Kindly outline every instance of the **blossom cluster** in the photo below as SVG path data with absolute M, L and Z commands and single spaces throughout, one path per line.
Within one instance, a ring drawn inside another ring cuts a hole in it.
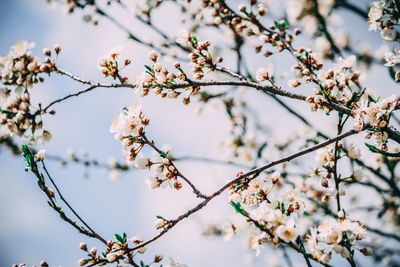
M 152 158 L 146 158 L 142 156 L 138 157 L 135 161 L 135 167 L 142 169 L 151 169 L 156 171 L 146 179 L 146 183 L 150 189 L 163 188 L 173 188 L 178 190 L 182 188 L 182 183 L 178 179 L 178 172 L 176 168 L 169 158 L 170 156 L 169 152 L 168 152 L 157 155 Z
M 308 170 L 308 177 L 305 182 L 306 186 L 303 190 L 307 190 L 307 195 L 311 198 L 318 198 L 321 202 L 327 203 L 331 197 L 342 196 L 346 194 L 344 189 L 337 190 L 334 178 L 335 164 L 342 158 L 346 156 L 352 160 L 359 159 L 361 155 L 359 147 L 353 144 L 349 146 L 346 150 L 340 142 L 337 148 L 338 152 L 335 156 L 335 148 L 333 145 L 329 145 L 317 151 L 315 159 L 319 166 Z M 347 179 L 351 179 L 357 181 L 361 181 L 364 177 L 364 175 L 360 168 L 355 168 L 350 176 L 346 177 L 342 177 L 340 181 Z
M 197 11 L 200 12 L 207 8 L 211 10 L 206 15 L 198 16 L 199 20 L 202 20 L 206 24 L 215 24 L 218 28 L 222 24 L 228 25 L 232 30 L 238 39 L 243 38 L 254 39 L 253 46 L 256 53 L 262 53 L 263 56 L 268 57 L 275 53 L 268 50 L 270 49 L 264 47 L 269 46 L 275 47 L 278 52 L 282 51 L 290 46 L 293 40 L 293 35 L 289 31 L 287 20 L 281 20 L 274 22 L 270 27 L 260 27 L 262 18 L 268 14 L 269 10 L 263 1 L 251 1 L 245 4 L 242 3 L 238 5 L 236 10 L 232 8 L 226 3 L 222 1 L 202 1 L 201 5 Z M 295 29 L 294 34 L 296 35 L 301 33 L 300 29 Z
M 152 169 L 156 171 L 146 180 L 146 183 L 150 189 L 163 188 L 170 187 L 178 190 L 182 188 L 182 183 L 177 180 L 178 176 L 178 171 L 169 158 L 171 156 L 170 152 L 158 152 L 153 158 L 147 158 L 140 152 L 144 146 L 148 143 L 145 134 L 145 128 L 149 123 L 149 119 L 143 114 L 140 104 L 136 104 L 123 110 L 114 120 L 110 128 L 110 132 L 114 134 L 115 139 L 120 141 L 123 147 L 123 151 L 128 165 L 140 169 Z
M 9 53 L 0 58 L 0 71 L 1 69 L 0 79 L 3 84 L 7 86 L 15 86 L 23 88 L 31 88 L 35 83 L 42 82 L 44 78 L 39 78 L 38 74 L 45 72 L 50 72 L 54 66 L 54 62 L 50 61 L 42 64 L 37 57 L 33 56 L 30 50 L 34 47 L 34 43 L 30 43 L 26 41 L 17 41 L 10 49 Z
M 373 2 L 369 11 L 368 16 L 369 29 L 375 31 L 380 30 L 382 38 L 387 41 L 395 41 L 399 36 L 398 21 L 393 14 L 394 10 L 397 8 L 395 3 L 392 1 L 383 0 L 385 1 L 375 1 Z
M 282 242 L 290 243 L 295 242 L 301 233 L 301 231 L 296 224 L 306 208 L 305 195 L 297 189 L 290 189 L 275 200 L 271 199 L 271 191 L 274 185 L 280 183 L 280 172 L 275 172 L 270 175 L 264 175 L 250 181 L 239 182 L 231 187 L 229 200 L 238 212 L 247 217 L 252 222 L 256 222 L 257 228 L 251 235 L 249 239 L 249 248 L 256 250 L 256 255 L 258 255 L 263 245 L 267 242 L 278 245 Z
M 398 68 L 400 65 L 400 48 L 397 48 L 393 51 L 395 52 L 387 52 L 384 54 L 384 58 L 386 62 L 385 65 L 385 66 L 389 67 L 389 70 L 393 70 L 393 77 L 396 82 L 400 81 L 400 71 Z M 394 71 L 394 67 L 395 69 L 397 66 L 397 71 Z
M 360 222 L 347 219 L 344 211 L 339 211 L 338 215 L 338 219 L 329 217 L 324 219 L 316 228 L 307 226 L 311 223 L 304 218 L 305 211 L 310 212 L 311 206 L 307 205 L 306 194 L 302 191 L 306 187 L 302 187 L 287 190 L 275 200 L 272 199 L 272 194 L 271 190 L 274 184 L 279 185 L 280 175 L 278 172 L 274 172 L 270 177 L 266 176 L 248 181 L 239 182 L 231 187 L 230 196 L 229 200 L 233 205 L 237 211 L 247 218 L 250 223 L 256 225 L 252 231 L 248 242 L 249 248 L 255 250 L 258 256 L 261 249 L 266 243 L 270 243 L 277 247 L 281 244 L 301 244 L 301 240 L 305 237 L 307 242 L 307 246 L 313 259 L 325 264 L 329 263 L 332 257 L 333 252 L 347 259 L 354 255 L 354 250 L 361 241 L 366 238 L 366 229 Z M 365 255 L 371 255 L 372 251 L 368 246 L 359 250 Z M 326 153 L 330 154 L 332 149 L 328 148 L 325 153 L 318 156 L 322 159 L 326 157 Z M 352 149 L 349 155 L 356 157 L 358 152 Z M 225 233 L 220 229 L 213 228 L 219 234 Z M 307 197 L 311 197 L 308 192 Z M 325 159 L 321 160 L 326 163 Z
M 249 182 L 246 181 L 240 182 L 237 184 L 233 185 L 229 193 L 229 202 L 238 202 L 245 205 L 250 207 L 255 206 L 267 200 L 268 193 L 272 190 L 274 184 L 278 183 L 280 178 L 280 172 L 275 172 L 270 175 L 263 175 L 260 177 Z M 238 173 L 239 176 L 242 173 Z
M 81 250 L 87 253 L 87 256 L 85 258 L 81 258 L 78 262 L 78 266 L 96 266 L 94 265 L 102 266 L 108 264 L 118 263 L 118 266 L 122 261 L 124 265 L 125 264 L 133 264 L 138 256 L 138 255 L 143 254 L 147 251 L 147 246 L 142 246 L 135 250 L 131 250 L 129 247 L 130 242 L 134 247 L 140 246 L 144 241 L 143 237 L 135 236 L 128 240 L 126 233 L 121 234 L 123 235 L 115 234 L 116 240 L 108 240 L 104 252 L 99 252 L 97 248 L 93 246 L 90 250 L 86 243 L 82 242 L 79 246 Z M 187 267 L 187 265 L 179 263 L 170 258 L 168 264 L 161 264 L 164 258 L 162 255 L 155 255 L 152 259 L 151 263 L 147 264 L 140 260 L 142 266 L 154 266 L 158 263 L 160 267 L 164 266 L 167 267 Z M 47 265 L 43 265 L 43 267 L 49 266 Z
M 110 263 L 114 263 L 122 261 L 126 264 L 128 264 L 133 261 L 133 257 L 137 254 L 132 251 L 127 250 L 130 242 L 135 246 L 139 245 L 144 242 L 143 238 L 134 236 L 131 240 L 128 240 L 127 236 L 124 232 L 123 235 L 115 234 L 116 240 L 108 240 L 104 252 L 99 253 L 97 248 L 93 247 L 89 250 L 86 243 L 82 242 L 79 246 L 81 250 L 87 252 L 87 257 L 81 258 L 78 262 L 78 266 L 92 266 L 97 265 L 101 266 Z M 147 248 L 144 246 L 138 249 L 136 253 L 143 254 L 146 252 Z M 154 263 L 158 263 L 162 260 L 162 256 L 154 256 Z
M 26 41 L 18 41 L 13 45 L 8 53 L 0 58 L 0 82 L 4 87 L 0 88 L 0 128 L 3 135 L 14 135 L 21 136 L 26 135 L 30 137 L 33 142 L 39 139 L 46 141 L 50 139 L 51 135 L 49 131 L 43 129 L 43 123 L 40 117 L 36 116 L 38 112 L 34 112 L 33 107 L 31 104 L 30 90 L 34 84 L 45 81 L 38 74 L 49 73 L 55 70 L 55 63 L 54 59 L 50 58 L 52 52 L 48 49 L 44 49 L 43 53 L 47 56 L 44 62 L 40 62 L 38 58 L 32 55 L 31 50 L 35 45 Z M 61 49 L 59 46 L 55 46 L 54 49 L 57 55 Z
M 134 161 L 140 151 L 143 147 L 144 143 L 142 139 L 145 131 L 145 127 L 149 124 L 149 120 L 142 112 L 140 104 L 134 104 L 128 108 L 124 108 L 117 116 L 113 121 L 110 127 L 110 132 L 114 134 L 114 138 L 119 141 L 120 141 L 123 147 L 123 152 L 125 156 L 127 162 Z
M 325 71 L 320 71 L 317 78 L 312 81 L 318 85 L 314 90 L 315 96 L 308 97 L 307 100 L 311 105 L 313 111 L 320 109 L 330 110 L 325 106 L 321 104 L 326 101 L 333 101 L 346 106 L 350 104 L 357 92 L 356 88 L 359 82 L 360 72 L 354 70 L 356 59 L 357 58 L 353 55 L 344 58 L 340 57 L 333 67 Z
M 106 53 L 100 61 L 99 66 L 100 64 L 99 68 L 103 75 L 107 77 L 109 76 L 115 79 L 119 79 L 122 83 L 128 82 L 128 78 L 125 76 L 121 76 L 120 74 L 120 70 L 124 67 L 129 65 L 131 62 L 131 60 L 125 58 L 124 62 L 123 67 L 119 67 L 118 58 L 119 58 L 122 47 L 117 47 L 112 49 L 107 53 Z
M 383 99 L 375 100 L 371 97 L 364 98 L 358 102 L 353 111 L 355 120 L 354 125 L 354 129 L 358 131 L 362 130 L 366 126 L 370 133 L 365 136 L 370 139 L 373 136 L 379 145 L 381 145 L 381 149 L 385 151 L 387 150 L 387 144 L 388 134 L 384 129 L 387 125 L 389 121 L 391 113 L 393 112 L 397 105 L 397 97 L 393 95 Z
M 398 49 L 395 49 L 394 54 L 393 52 L 389 52 L 385 53 L 385 62 L 386 60 L 385 66 L 392 67 L 400 64 L 400 48 L 396 48 Z M 399 79 L 397 76 L 397 80 Z
M 210 50 L 210 45 L 211 45 L 209 41 L 199 41 L 195 35 L 188 34 L 187 39 L 190 43 L 193 49 L 193 50 L 189 55 L 190 64 L 192 65 L 192 71 L 193 75 L 196 80 L 201 80 L 204 76 L 204 72 L 207 70 L 213 71 L 216 68 L 217 64 L 223 61 L 223 57 L 218 57 L 215 64 L 214 58 Z
M 389 42 L 394 42 L 399 39 L 400 35 L 400 31 L 398 15 L 399 10 L 398 4 L 394 1 L 386 1 L 374 1 L 371 6 L 369 10 L 368 16 L 369 30 L 375 31 L 379 30 L 383 39 Z M 400 57 L 399 48 L 395 48 L 394 52 L 385 52 L 384 58 L 386 62 L 385 66 L 392 68 L 400 63 Z M 394 74 L 393 77 L 395 81 L 400 81 L 400 70 L 393 71 Z
M 143 76 L 139 89 L 139 93 L 143 96 L 148 95 L 151 89 L 157 95 L 171 99 L 175 99 L 179 97 L 183 93 L 187 94 L 182 101 L 185 105 L 190 103 L 190 97 L 195 94 L 200 90 L 200 86 L 194 86 L 190 85 L 190 83 L 183 86 L 179 82 L 188 82 L 187 75 L 181 67 L 181 63 L 177 62 L 173 65 L 178 72 L 179 73 L 174 73 L 170 71 L 159 63 L 159 55 L 155 51 L 151 51 L 148 55 L 148 58 L 153 62 L 152 66 L 145 66 L 146 70 Z
M 354 252 L 353 248 L 355 245 L 366 237 L 366 229 L 361 223 L 344 218 L 344 213 L 341 211 L 338 219 L 327 218 L 316 228 L 311 228 L 310 232 L 307 236 L 307 246 L 309 249 L 312 256 L 319 261 L 326 264 L 331 260 L 333 251 L 334 252 L 344 258 L 349 259 Z M 367 255 L 371 255 L 372 251 L 368 248 L 364 248 L 362 252 Z

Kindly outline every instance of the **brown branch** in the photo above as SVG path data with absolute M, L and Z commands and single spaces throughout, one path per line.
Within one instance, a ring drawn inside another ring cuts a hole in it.
M 181 178 L 192 188 L 194 194 L 199 198 L 207 199 L 207 196 L 200 192 L 200 190 L 185 176 L 183 174 L 176 166 L 172 161 L 170 161 L 171 165 L 175 168 L 177 172 L 177 176 Z M 160 150 L 154 143 L 154 142 L 149 140 L 146 136 L 147 135 L 142 135 L 144 143 L 148 145 L 154 149 L 157 153 L 161 154 L 163 151 Z
M 84 225 L 90 230 L 94 237 L 101 241 L 102 242 L 107 245 L 107 241 L 92 229 L 81 217 L 74 209 L 69 203 L 63 196 L 58 187 L 52 178 L 48 171 L 44 162 L 43 160 L 42 162 L 42 166 L 47 176 L 55 188 L 60 198 L 64 203 L 78 219 Z
M 172 228 L 181 221 L 186 218 L 200 210 L 204 207 L 213 199 L 221 194 L 227 189 L 241 180 L 246 178 L 250 181 L 255 178 L 262 172 L 270 168 L 285 162 L 287 162 L 312 152 L 344 138 L 345 138 L 358 133 L 356 131 L 351 130 L 342 134 L 313 146 L 288 156 L 272 162 L 243 174 L 236 178 L 232 180 L 210 195 L 196 206 L 186 212 L 175 219 L 169 221 L 168 227 L 163 230 L 158 234 L 149 240 L 129 249 L 129 251 L 136 250 L 149 244 L 153 242 L 158 239 L 164 235 Z

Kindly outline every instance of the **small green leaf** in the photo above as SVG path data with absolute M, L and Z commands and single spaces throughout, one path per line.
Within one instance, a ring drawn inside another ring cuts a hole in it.
M 122 244 L 126 243 L 124 242 L 124 238 L 120 235 L 119 234 L 115 234 L 115 237 L 117 241 L 121 244 Z
M 388 168 L 392 171 L 394 171 L 395 168 L 399 161 L 397 160 L 388 160 L 387 164 Z
M 393 153 L 389 152 L 387 152 L 383 150 L 377 148 L 372 145 L 365 143 L 365 144 L 369 149 L 370 151 L 374 153 L 378 153 L 386 157 L 400 157 L 400 152 Z M 392 167 L 394 168 L 397 163 L 395 163 L 396 164 Z M 388 165 L 389 168 L 392 166 Z M 393 164 L 395 164 L 394 163 L 390 163 Z
M 144 65 L 147 70 L 150 74 L 153 74 L 154 72 L 153 68 L 147 65 Z
M 123 236 L 123 243 L 127 243 L 127 235 L 124 231 Z
M 36 168 L 36 163 L 34 159 L 34 156 L 27 145 L 25 144 L 23 144 L 22 147 L 23 156 L 25 157 L 25 160 L 27 164 L 27 169 L 31 170 L 35 168 Z
M 380 153 L 381 151 L 374 146 L 370 144 L 366 143 L 365 144 L 371 152 L 376 153 Z
M 368 100 L 371 104 L 371 102 L 376 103 L 376 101 L 372 96 L 368 95 Z
M 275 23 L 274 23 L 276 27 L 282 29 L 286 29 L 287 27 L 287 21 L 282 19 L 283 20 L 278 21 L 280 22 L 275 21 Z
M 248 217 L 248 215 L 249 215 L 247 211 L 244 210 L 244 209 L 239 202 L 230 202 L 231 206 L 235 209 L 236 212 L 241 214 L 242 215 L 246 217 Z
M 163 151 L 160 152 L 160 157 L 165 158 L 167 158 L 170 152 L 168 151 L 165 152 Z

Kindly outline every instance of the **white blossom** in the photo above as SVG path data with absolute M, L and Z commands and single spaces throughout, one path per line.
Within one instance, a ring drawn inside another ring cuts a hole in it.
M 299 234 L 298 233 L 296 228 L 295 227 L 295 223 L 294 219 L 290 218 L 291 219 L 286 220 L 285 224 L 281 225 L 277 228 L 276 232 L 279 238 L 286 242 L 295 242 Z
M 348 150 L 348 157 L 352 159 L 358 159 L 360 156 L 360 151 L 359 147 L 353 144 L 353 145 L 350 146 Z
M 385 65 L 386 66 L 390 67 L 394 66 L 398 64 L 400 64 L 400 48 L 396 48 L 393 54 L 393 52 L 387 52 L 384 54 L 384 58 L 386 62 Z
M 43 161 L 45 158 L 46 151 L 43 149 L 41 150 L 39 150 L 35 155 L 35 160 L 38 161 Z

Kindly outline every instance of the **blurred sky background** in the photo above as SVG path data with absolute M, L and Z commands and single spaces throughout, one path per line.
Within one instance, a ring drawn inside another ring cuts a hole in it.
M 43 147 L 51 154 L 65 155 L 67 148 L 88 151 L 92 157 L 105 161 L 112 157 L 121 158 L 120 145 L 108 131 L 112 119 L 122 107 L 128 106 L 137 101 L 143 101 L 144 112 L 152 121 L 147 134 L 159 144 L 172 144 L 174 155 L 193 155 L 223 158 L 219 144 L 229 132 L 229 123 L 221 106 L 205 109 L 199 116 L 197 104 L 185 106 L 175 101 L 151 97 L 140 100 L 131 89 L 100 89 L 54 106 L 58 114 L 44 119 L 45 128 L 51 129 L 54 139 Z M 196 204 L 196 200 L 187 189 L 178 192 L 169 190 L 148 190 L 144 182 L 147 172 L 133 171 L 126 174 L 117 182 L 110 181 L 105 170 L 86 169 L 79 166 L 60 167 L 57 163 L 48 161 L 49 168 L 67 199 L 97 232 L 108 238 L 113 238 L 114 233 L 126 232 L 128 236 L 141 235 L 146 239 L 157 233 L 154 226 L 155 216 L 162 215 L 172 219 Z M 46 205 L 45 198 L 38 190 L 35 179 L 31 174 L 24 171 L 25 164 L 22 157 L 13 157 L 5 150 L 0 152 L 0 266 L 10 266 L 14 263 L 24 262 L 30 266 L 46 259 L 51 266 L 76 266 L 77 260 L 85 255 L 79 249 L 79 242 L 85 241 L 91 246 L 102 248 L 101 243 L 85 238 L 64 222 Z M 35 54 L 41 57 L 42 48 L 60 44 L 63 49 L 58 59 L 58 65 L 86 79 L 103 80 L 97 68 L 99 59 L 111 48 L 124 44 L 123 57 L 133 58 L 133 66 L 129 68 L 128 78 L 141 72 L 149 50 L 128 41 L 125 34 L 106 21 L 101 20 L 98 27 L 82 22 L 81 14 L 66 15 L 60 7 L 50 8 L 44 0 L 0 0 L 0 54 L 5 54 L 16 40 L 28 40 L 36 43 Z M 161 239 L 150 246 L 146 254 L 150 257 L 156 253 L 173 258 L 190 266 L 244 266 L 255 253 L 247 250 L 245 236 L 239 236 L 229 243 L 217 238 L 204 238 L 201 234 L 201 226 L 208 222 L 226 222 L 236 216 L 226 200 L 226 195 L 219 198 L 203 210 L 173 229 Z M 250 92 L 245 96 L 258 110 L 263 112 L 262 121 L 274 129 L 273 133 L 280 140 L 302 125 L 294 118 L 286 115 L 282 120 L 281 110 L 269 97 Z M 195 162 L 178 164 L 204 191 L 209 192 L 219 187 L 235 174 L 237 169 Z M 32 93 L 35 102 L 47 103 L 66 94 L 83 89 L 82 85 L 64 77 L 57 76 L 46 78 L 46 82 L 33 88 Z M 395 85 L 391 82 L 383 83 L 381 78 L 389 79 L 386 68 L 374 67 L 365 79 L 365 84 L 385 97 L 393 92 Z M 369 42 L 375 50 L 382 42 L 378 34 L 368 32 L 366 24 L 360 18 L 344 13 L 344 18 L 350 32 L 357 33 Z M 305 103 L 288 102 L 307 116 L 320 128 L 328 132 L 335 128 L 333 120 L 319 113 L 310 114 Z M 116 14 L 136 33 L 146 36 L 148 30 L 130 20 L 128 11 L 115 10 Z M 167 30 L 175 32 L 180 31 L 178 19 L 171 16 L 160 18 Z M 267 266 L 267 258 L 275 252 L 265 248 L 260 257 L 254 261 L 255 266 Z M 294 61 L 276 62 L 282 69 L 288 69 Z M 255 60 L 250 62 L 251 69 L 255 70 L 265 63 Z M 366 8 L 366 1 L 357 1 L 362 5 Z M 297 266 L 304 264 L 301 259 Z M 308 158 L 313 162 L 313 155 Z

